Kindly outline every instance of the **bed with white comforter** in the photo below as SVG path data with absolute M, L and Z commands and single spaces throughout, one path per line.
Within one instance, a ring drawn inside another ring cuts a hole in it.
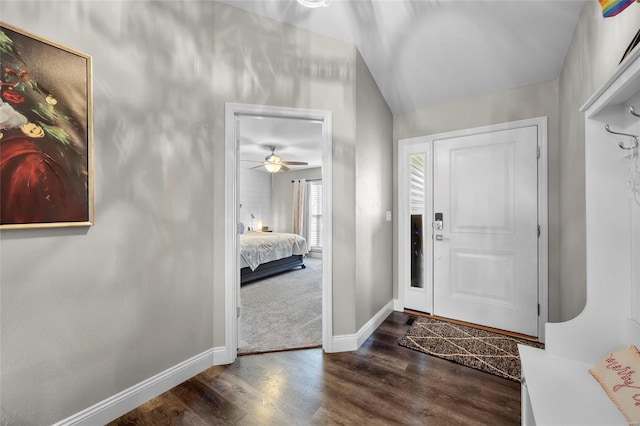
M 240 235 L 240 263 L 242 282 L 246 282 L 246 277 L 253 277 L 252 272 L 260 272 L 259 268 L 264 272 L 258 277 L 260 278 L 299 266 L 304 268 L 302 257 L 308 253 L 308 249 L 306 240 L 297 234 L 287 233 L 259 232 L 247 232 Z

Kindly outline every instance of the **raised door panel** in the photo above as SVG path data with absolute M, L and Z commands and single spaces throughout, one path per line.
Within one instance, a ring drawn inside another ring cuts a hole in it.
M 492 233 L 513 234 L 515 220 L 514 191 L 514 155 L 515 149 L 513 140 L 479 147 L 473 146 L 450 150 L 449 174 L 451 197 L 450 202 L 451 226 L 451 232 Z

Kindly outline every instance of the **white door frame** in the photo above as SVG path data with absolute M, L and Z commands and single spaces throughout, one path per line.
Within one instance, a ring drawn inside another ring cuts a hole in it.
M 410 200 L 409 185 L 403 184 L 410 175 L 411 167 L 407 155 L 418 155 L 425 152 L 425 169 L 424 186 L 423 243 L 423 253 L 428 253 L 432 258 L 433 252 L 433 229 L 431 225 L 433 213 L 433 144 L 420 137 L 410 139 L 400 140 L 398 150 L 398 205 L 399 209 L 398 230 L 399 235 L 398 254 L 398 260 L 406 259 L 402 262 L 398 261 L 398 283 L 408 283 L 411 278 L 411 265 L 405 260 L 410 258 L 410 238 L 406 238 L 410 233 L 411 225 L 409 220 L 410 214 Z M 433 261 L 429 265 L 425 265 L 424 272 L 424 285 L 422 289 L 426 294 L 426 301 L 429 306 L 428 312 L 433 314 L 433 294 L 432 290 L 433 272 Z M 404 299 L 407 290 L 403 284 L 398 292 L 403 309 L 405 308 Z M 420 148 L 428 144 L 426 149 Z
M 332 352 L 332 184 L 332 111 L 232 103 L 226 102 L 225 107 L 225 338 L 226 360 L 230 363 L 236 360 L 238 345 L 238 293 L 240 286 L 240 280 L 237 225 L 238 221 L 239 190 L 238 185 L 238 154 L 239 144 L 236 124 L 238 116 L 255 116 L 281 118 L 289 118 L 315 121 L 322 124 L 322 165 L 323 187 L 323 268 L 322 291 L 322 347 L 325 352 Z
M 433 142 L 437 140 L 475 135 L 532 126 L 537 126 L 538 146 L 540 150 L 540 155 L 538 163 L 538 222 L 540 226 L 540 236 L 538 242 L 538 302 L 540 306 L 540 314 L 538 318 L 538 339 L 544 343 L 545 337 L 545 325 L 548 320 L 548 182 L 547 116 L 540 117 L 461 130 L 399 140 L 398 145 L 397 172 L 398 192 L 398 231 L 407 228 L 408 214 L 408 205 L 402 197 L 407 195 L 401 180 L 403 171 L 403 153 L 405 146 L 421 143 L 428 144 L 428 150 L 432 150 Z M 398 303 L 395 305 L 404 308 L 405 288 L 405 282 L 409 273 L 406 262 L 407 251 L 402 248 L 409 245 L 409 236 L 399 232 L 398 239 L 397 261 Z

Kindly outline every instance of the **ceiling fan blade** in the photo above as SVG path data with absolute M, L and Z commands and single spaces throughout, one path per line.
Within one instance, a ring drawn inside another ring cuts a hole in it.
M 289 161 L 284 161 L 280 163 L 286 165 L 308 165 L 308 163 L 307 162 Z
M 265 166 L 263 165 L 265 164 L 260 164 L 260 165 L 249 168 L 252 169 L 259 169 Z
M 265 163 L 262 161 L 248 160 L 244 160 L 242 159 L 239 161 L 246 162 L 262 163 Z
M 291 170 L 286 166 L 284 165 L 281 165 L 280 171 L 287 171 Z M 283 164 L 282 162 L 281 164 Z

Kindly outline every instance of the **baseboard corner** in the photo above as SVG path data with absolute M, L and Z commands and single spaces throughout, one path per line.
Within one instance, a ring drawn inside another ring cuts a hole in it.
M 365 342 L 388 316 L 393 310 L 394 303 L 392 299 L 377 313 L 355 334 L 333 336 L 332 343 L 332 348 L 331 352 L 345 352 L 358 350 L 361 345 Z
M 404 304 L 399 300 L 401 299 L 393 299 L 393 310 L 399 312 L 403 312 L 405 308 L 404 309 Z
M 232 354 L 225 345 L 221 347 L 214 347 L 212 352 L 213 354 L 213 366 L 223 365 L 230 364 L 234 361 Z
M 356 335 L 357 337 L 357 348 L 359 348 L 375 331 L 393 311 L 394 303 L 392 299 L 384 306 L 360 329 Z

